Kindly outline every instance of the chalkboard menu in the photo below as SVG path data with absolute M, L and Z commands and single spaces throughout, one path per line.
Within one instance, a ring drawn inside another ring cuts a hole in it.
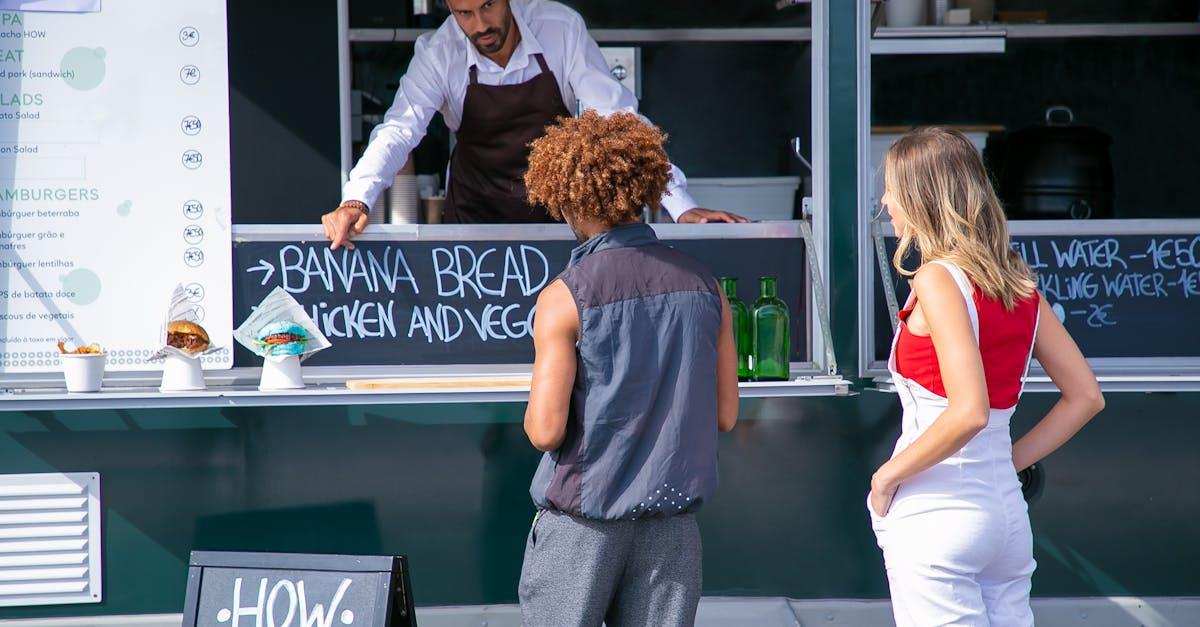
M 399 556 L 349 556 L 195 551 L 191 555 L 187 591 L 182 626 L 187 627 L 280 627 L 287 625 L 377 627 L 415 627 L 416 623 L 406 560 Z
M 1019 252 L 1037 275 L 1039 289 L 1089 360 L 1117 372 L 1131 364 L 1144 366 L 1150 360 L 1200 359 L 1200 221 L 1098 221 L 1086 224 L 1075 222 L 1012 223 L 1012 247 Z M 873 337 L 875 365 L 886 367 L 893 330 L 882 282 L 875 277 Z M 910 293 L 907 279 L 896 274 L 890 263 L 898 241 L 890 236 L 885 239 L 892 284 L 901 307 Z
M 363 240 L 352 250 L 331 251 L 327 241 L 234 241 L 234 318 L 239 324 L 276 285 L 290 292 L 306 310 L 333 344 L 304 363 L 311 366 L 485 364 L 517 364 L 533 362 L 532 324 L 537 294 L 565 268 L 576 243 L 573 239 L 495 240 Z M 790 307 L 793 361 L 809 362 L 807 267 L 802 238 L 766 237 L 747 239 L 682 239 L 665 241 L 707 265 L 715 275 L 739 278 L 739 296 L 750 306 L 758 296 L 758 278 L 764 274 L 778 277 L 778 294 Z M 234 365 L 257 366 L 261 360 L 239 346 Z

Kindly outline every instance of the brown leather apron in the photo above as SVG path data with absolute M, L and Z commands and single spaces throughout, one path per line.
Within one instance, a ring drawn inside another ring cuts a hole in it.
M 558 83 L 541 54 L 534 54 L 542 73 L 522 84 L 489 86 L 478 83 L 476 65 L 470 66 L 470 80 L 464 99 L 462 121 L 457 133 L 457 142 L 451 158 L 444 223 L 541 223 L 553 221 L 543 209 L 532 207 L 527 203 L 524 176 L 528 166 L 529 144 L 543 135 L 547 127 L 560 117 L 570 117 L 570 112 L 564 105 Z

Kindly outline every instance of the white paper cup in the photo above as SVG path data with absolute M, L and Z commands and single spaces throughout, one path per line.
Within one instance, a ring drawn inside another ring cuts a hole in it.
M 388 222 L 392 224 L 418 224 L 419 204 L 417 177 L 411 174 L 396 174 L 388 194 L 389 201 Z
M 302 376 L 299 356 L 295 355 L 280 357 L 265 357 L 259 387 L 260 390 L 280 390 L 303 389 L 305 385 Z
M 172 353 L 166 356 L 161 384 L 159 389 L 163 392 L 186 391 L 194 391 L 207 389 L 200 359 L 187 357 Z
M 67 392 L 97 392 L 101 389 L 106 358 L 105 353 L 91 354 L 59 354 L 62 366 Z

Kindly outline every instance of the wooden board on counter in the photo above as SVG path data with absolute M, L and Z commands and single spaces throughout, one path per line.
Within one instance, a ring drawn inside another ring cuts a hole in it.
M 532 378 L 528 375 L 513 375 L 511 376 L 481 377 L 410 377 L 346 380 L 346 387 L 353 391 L 410 390 L 445 389 L 530 388 Z

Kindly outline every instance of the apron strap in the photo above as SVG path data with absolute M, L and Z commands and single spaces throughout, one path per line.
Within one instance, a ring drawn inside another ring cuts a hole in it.
M 478 72 L 476 64 L 472 64 L 469 68 L 469 82 L 472 86 L 478 84 L 477 76 Z
M 543 73 L 549 73 L 551 72 L 547 63 L 544 58 L 543 54 L 537 53 L 533 55 L 540 68 Z
M 937 260 L 932 262 L 942 266 L 948 270 L 957 284 L 964 298 L 977 344 L 979 341 L 979 326 L 978 313 L 974 299 L 974 289 L 971 284 L 964 271 L 955 264 L 945 260 Z
M 1025 369 L 1021 379 L 1021 386 L 1018 395 L 1018 399 L 1023 394 L 1032 360 L 1035 345 L 1040 322 L 1040 315 L 1041 309 L 1040 304 L 1041 295 L 1035 291 L 1036 300 L 1035 305 L 1037 309 L 1034 328 L 1033 337 L 1031 341 Z

